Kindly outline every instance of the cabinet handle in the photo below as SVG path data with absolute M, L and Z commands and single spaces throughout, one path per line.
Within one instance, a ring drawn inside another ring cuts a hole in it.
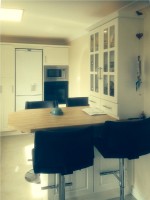
M 112 109 L 113 108 L 108 106 L 104 105 L 102 106 L 108 109 Z
M 97 74 L 99 79 L 101 80 L 102 78 L 102 70 L 103 68 L 102 67 L 98 67 Z
M 12 93 L 14 93 L 14 85 L 12 85 Z
M 31 85 L 31 89 L 32 93 L 34 91 L 36 91 L 37 86 L 35 82 L 34 84 Z
M 95 101 L 91 100 L 90 101 L 90 102 L 95 103 L 97 103 Z
M 45 63 L 47 63 L 47 56 L 45 56 Z
M 0 93 L 2 93 L 2 85 L 0 85 Z

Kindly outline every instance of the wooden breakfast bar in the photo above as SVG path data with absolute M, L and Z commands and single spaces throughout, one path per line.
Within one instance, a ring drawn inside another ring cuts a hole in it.
M 91 125 L 102 124 L 106 121 L 109 120 L 113 121 L 116 120 L 116 119 L 107 115 L 97 115 L 91 116 L 86 113 L 82 110 L 85 107 L 63 107 L 62 110 L 64 114 L 59 116 L 55 116 L 50 113 L 51 112 L 51 108 L 39 109 L 35 109 L 23 110 L 12 113 L 9 116 L 9 125 L 22 132 L 30 132 L 28 133 L 34 132 L 38 130 L 54 129 L 59 128 L 73 127 L 82 126 L 87 126 Z

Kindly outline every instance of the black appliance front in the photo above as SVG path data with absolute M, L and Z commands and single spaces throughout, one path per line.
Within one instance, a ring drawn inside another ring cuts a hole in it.
M 66 104 L 68 96 L 68 81 L 52 81 L 50 82 L 44 82 L 44 100 L 46 101 L 53 100 L 57 100 L 58 102 L 58 104 Z

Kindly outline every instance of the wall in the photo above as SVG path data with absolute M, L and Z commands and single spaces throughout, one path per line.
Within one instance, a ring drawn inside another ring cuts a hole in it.
M 143 10 L 142 10 L 144 14 L 144 27 L 143 46 L 143 61 L 142 65 L 144 69 L 143 70 L 143 81 L 142 81 L 144 92 L 144 111 L 149 118 L 150 116 L 150 23 L 149 25 L 150 19 L 150 7 Z M 150 154 L 143 156 L 136 160 L 135 159 L 134 167 L 135 165 L 134 182 L 133 193 L 135 197 L 139 200 L 149 200 L 150 198 Z
M 70 97 L 81 96 L 88 96 L 89 92 L 89 38 L 88 34 L 86 35 L 81 37 L 71 42 L 69 52 L 69 91 L 69 95 Z

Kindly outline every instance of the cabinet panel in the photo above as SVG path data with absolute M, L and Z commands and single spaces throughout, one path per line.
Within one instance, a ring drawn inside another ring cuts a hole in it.
M 14 82 L 15 82 L 13 77 L 2 77 L 2 85 L 1 90 L 2 98 L 1 102 L 2 106 L 1 109 L 2 109 L 1 113 L 2 127 L 2 131 L 6 131 L 11 130 L 9 126 L 8 125 L 8 117 L 9 113 L 14 112 L 15 99 L 14 88 Z
M 115 118 L 118 114 L 118 104 L 108 101 L 104 100 L 101 99 L 101 109 L 107 113 L 112 116 L 115 116 Z
M 93 191 L 93 167 L 89 167 L 87 168 L 75 171 L 72 175 L 68 175 L 70 176 L 71 183 L 72 181 L 72 186 L 70 186 L 70 190 L 68 192 L 68 197 L 75 196 L 73 197 L 77 196 L 89 194 Z
M 101 98 L 97 98 L 93 96 L 90 96 L 89 99 L 89 103 L 91 107 L 100 107 L 101 100 L 99 99 Z
M 15 76 L 14 66 L 15 62 L 14 55 L 15 57 L 15 52 L 13 47 L 12 45 L 0 44 L 0 60 L 2 68 L 1 69 L 1 75 L 2 77 Z
M 0 107 L 0 111 L 1 131 L 8 131 L 13 130 L 9 127 L 8 126 L 8 117 L 9 113 L 14 111 L 15 103 L 15 90 L 14 86 L 15 82 L 15 64 L 14 49 L 12 45 L 7 44 L 0 44 L 0 102 L 1 106 Z
M 51 64 L 58 65 L 68 65 L 68 47 L 44 47 L 44 61 L 43 61 L 45 65 L 53 65 Z
M 96 148 L 95 149 L 94 167 L 94 192 L 99 192 L 106 191 L 112 189 L 119 188 L 119 183 L 115 176 L 111 174 L 107 175 L 102 175 L 99 173 L 103 172 L 106 172 L 114 170 L 118 170 L 119 168 L 119 160 L 117 159 L 104 159 L 102 155 L 100 154 Z

